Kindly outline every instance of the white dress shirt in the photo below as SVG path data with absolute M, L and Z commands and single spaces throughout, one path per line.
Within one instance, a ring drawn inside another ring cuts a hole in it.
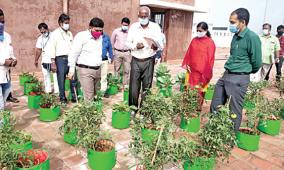
M 71 32 L 69 31 L 66 32 L 60 27 L 53 31 L 50 37 L 50 43 L 47 44 L 46 51 L 50 58 L 54 58 L 57 56 L 68 55 L 70 52 L 72 44 L 73 38 L 73 36 Z
M 42 59 L 42 63 L 51 63 L 51 59 L 49 55 L 47 55 L 47 51 L 48 51 L 46 47 L 47 47 L 47 43 L 50 43 L 50 39 L 51 33 L 49 33 L 48 37 L 43 36 L 45 35 L 40 35 L 37 40 L 36 44 L 36 48 L 41 49 L 42 51 L 41 55 Z
M 13 48 L 11 44 L 11 38 L 9 34 L 5 32 L 4 33 L 4 41 L 0 41 L 0 84 L 5 83 L 7 83 L 10 79 L 9 70 L 10 68 L 4 65 L 6 59 L 12 58 L 17 59 L 14 57 Z
M 94 67 L 95 66 L 101 66 L 102 62 L 102 37 L 101 35 L 99 39 L 94 39 L 91 34 L 92 33 L 88 30 L 80 32 L 75 36 L 72 46 L 70 54 L 69 52 L 68 61 L 68 66 L 70 66 L 70 70 L 68 70 L 72 73 L 74 73 L 76 63 Z
M 145 36 L 147 38 L 153 39 L 155 43 L 159 46 L 160 46 L 160 40 L 161 30 L 159 25 L 150 21 L 147 27 L 145 28 L 142 27 L 139 22 L 132 24 L 129 30 L 127 41 L 126 45 L 131 49 L 131 53 L 135 58 L 142 59 L 151 57 L 155 55 L 156 51 L 152 50 L 150 44 L 145 40 Z M 144 44 L 144 48 L 142 49 L 136 49 L 137 43 L 142 43 Z

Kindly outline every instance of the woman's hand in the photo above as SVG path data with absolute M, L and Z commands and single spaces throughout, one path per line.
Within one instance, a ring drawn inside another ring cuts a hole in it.
M 186 65 L 188 72 L 191 72 L 190 66 Z

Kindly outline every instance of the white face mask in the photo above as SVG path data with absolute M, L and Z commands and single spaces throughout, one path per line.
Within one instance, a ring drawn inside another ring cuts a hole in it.
M 63 23 L 62 28 L 63 29 L 66 31 L 69 30 L 70 26 L 71 25 Z
M 269 34 L 269 30 L 267 29 L 263 29 L 263 33 L 264 35 L 268 35 Z
M 125 26 L 123 24 L 121 28 L 123 31 L 127 31 L 128 30 L 128 26 Z
M 197 32 L 197 37 L 200 38 L 204 37 L 205 36 L 207 32 Z
M 48 37 L 49 36 L 49 32 L 47 32 L 43 34 L 44 37 Z
M 148 24 L 149 22 L 149 18 L 139 18 L 139 20 L 140 24 L 144 26 Z

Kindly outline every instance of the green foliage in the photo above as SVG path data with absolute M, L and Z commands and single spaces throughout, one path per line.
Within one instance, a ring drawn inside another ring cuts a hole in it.
M 43 94 L 44 92 L 43 86 L 42 82 L 37 82 L 36 85 L 31 87 L 31 92 L 35 93 L 37 95 Z
M 98 90 L 97 92 L 96 90 L 96 95 L 94 100 L 97 101 L 102 101 L 102 100 L 104 93 L 103 91 Z
M 30 75 L 28 81 L 27 79 L 26 83 L 38 83 L 39 81 L 37 77 L 33 74 L 34 75 Z
M 41 98 L 40 105 L 43 108 L 53 108 L 59 106 L 60 106 L 60 104 L 57 96 L 53 94 L 50 94 L 46 93 L 48 94 L 43 94 Z
M 281 112 L 284 107 L 284 100 L 282 99 L 275 99 L 271 101 L 264 99 L 263 102 L 257 107 L 261 107 L 258 110 L 262 113 L 264 113 L 261 115 L 261 119 L 268 120 L 280 120 L 281 118 Z
M 34 75 L 28 72 L 23 72 L 18 76 L 23 77 L 21 76 L 26 77 L 32 77 Z
M 185 84 L 185 79 L 186 73 L 185 72 L 177 74 L 176 81 L 176 83 L 183 84 Z
M 108 73 L 107 77 L 107 81 L 108 87 L 114 86 L 118 86 L 119 82 L 118 77 L 112 74 L 113 73 Z
M 251 82 L 249 85 L 245 98 L 245 102 L 247 101 L 254 102 L 256 99 L 257 93 L 258 95 L 260 91 L 269 86 L 269 85 L 268 81 L 262 81 L 258 82 Z
M 96 150 L 95 149 L 95 143 L 101 140 L 108 140 L 111 138 L 110 137 L 106 132 L 102 132 L 101 127 L 100 127 L 105 116 L 103 112 L 102 111 L 97 109 L 95 102 L 82 102 L 77 104 L 73 107 L 65 112 L 64 121 L 63 125 L 59 128 L 62 135 L 64 133 L 70 133 L 74 128 L 77 132 L 77 136 L 78 142 L 77 146 L 84 148 L 88 148 Z
M 112 110 L 113 108 L 113 112 L 128 112 L 137 110 L 137 107 L 133 106 L 129 106 L 126 102 L 121 102 L 117 104 L 114 104 Z
M 158 78 L 159 77 L 165 77 L 163 76 L 167 77 L 170 77 L 171 75 L 170 74 L 170 70 L 168 69 L 166 64 L 162 63 L 163 64 L 160 64 L 157 68 L 155 72 L 155 76 Z
M 172 81 L 171 76 L 160 76 L 162 77 L 157 77 L 157 81 L 160 89 L 167 89 L 173 86 L 174 84 L 173 79 Z

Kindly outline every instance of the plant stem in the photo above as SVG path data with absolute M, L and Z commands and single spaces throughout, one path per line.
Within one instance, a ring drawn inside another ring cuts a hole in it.
M 159 135 L 156 145 L 154 152 L 153 158 L 152 159 L 151 164 L 152 166 L 156 157 L 156 154 L 159 142 L 160 142 L 161 136 L 164 129 L 164 125 L 163 125 L 159 134 Z

